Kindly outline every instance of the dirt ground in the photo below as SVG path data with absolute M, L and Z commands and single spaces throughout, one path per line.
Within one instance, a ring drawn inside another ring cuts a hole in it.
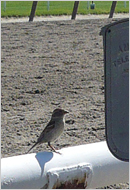
M 107 24 L 115 21 L 118 19 L 92 19 L 94 20 L 88 19 L 87 20 L 65 21 L 42 22 L 3 23 L 1 26 L 1 96 L 1 149 L 2 157 L 6 157 L 23 154 L 31 147 L 50 118 L 52 112 L 56 107 L 61 107 L 70 112 L 65 117 L 66 123 L 64 132 L 60 138 L 53 144 L 57 149 L 61 149 L 62 147 L 66 147 L 102 141 L 105 141 L 105 126 L 104 93 L 104 72 L 103 49 L 103 37 L 99 35 L 102 27 Z M 102 187 L 105 189 L 128 189 L 130 184 L 126 183 L 124 184 L 112 185 L 108 187 Z M 46 144 L 38 146 L 31 151 L 35 152 L 47 150 L 51 151 Z

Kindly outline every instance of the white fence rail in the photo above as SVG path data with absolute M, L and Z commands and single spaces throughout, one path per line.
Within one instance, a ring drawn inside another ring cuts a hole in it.
M 108 149 L 106 142 L 102 142 L 90 144 L 72 147 L 60 149 L 61 155 L 56 153 L 50 152 L 44 152 L 28 154 L 11 157 L 3 158 L 1 162 L 1 183 L 2 181 L 1 189 L 29 189 L 50 188 L 48 189 L 55 188 L 65 188 L 65 189 L 69 188 L 73 189 L 74 188 L 91 188 L 102 187 L 107 185 L 119 183 L 124 182 L 128 182 L 129 178 L 129 163 L 121 161 L 117 159 L 112 155 Z

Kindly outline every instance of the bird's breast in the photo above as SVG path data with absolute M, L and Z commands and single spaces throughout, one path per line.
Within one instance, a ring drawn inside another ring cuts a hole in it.
M 51 138 L 51 141 L 55 141 L 62 133 L 64 129 L 64 124 L 63 120 L 61 121 L 57 121 L 55 122 L 55 126 L 53 130 L 53 134 Z

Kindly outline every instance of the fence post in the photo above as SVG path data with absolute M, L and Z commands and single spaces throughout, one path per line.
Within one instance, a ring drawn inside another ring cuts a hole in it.
M 6 10 L 6 1 L 4 1 L 4 13 Z
M 32 22 L 35 15 L 35 12 L 37 4 L 38 1 L 33 1 L 31 12 L 29 18 L 29 23 L 31 20 Z
M 112 4 L 110 12 L 109 18 L 112 18 L 114 13 L 117 1 L 113 1 Z
M 89 1 L 87 1 L 87 9 L 89 9 Z
M 75 1 L 73 10 L 71 19 L 75 19 L 76 18 L 76 14 L 78 9 L 79 1 Z
M 50 2 L 48 0 L 47 2 L 47 11 L 49 11 L 50 6 Z
M 126 9 L 126 1 L 124 1 L 124 6 Z

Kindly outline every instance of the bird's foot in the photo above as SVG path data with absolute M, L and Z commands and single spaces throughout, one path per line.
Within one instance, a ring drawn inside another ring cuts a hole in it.
M 48 144 L 52 150 L 56 153 L 60 154 L 61 156 L 61 153 L 56 150 L 49 142 Z
M 60 154 L 61 156 L 61 153 L 57 151 L 53 151 L 56 153 Z

